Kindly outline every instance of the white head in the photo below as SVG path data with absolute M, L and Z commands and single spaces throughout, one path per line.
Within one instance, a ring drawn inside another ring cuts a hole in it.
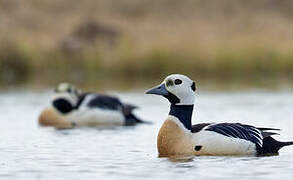
M 54 88 L 55 95 L 54 99 L 62 98 L 68 100 L 73 105 L 75 105 L 76 104 L 78 100 L 80 95 L 81 95 L 81 91 L 78 89 L 73 85 L 69 83 L 59 83 L 55 89 Z
M 152 94 L 161 95 L 168 99 L 169 100 L 171 104 L 180 105 L 193 105 L 194 103 L 196 86 L 195 88 L 195 82 L 191 80 L 191 79 L 184 75 L 178 74 L 172 74 L 165 78 L 165 79 L 160 85 L 153 88 L 147 91 L 146 94 Z

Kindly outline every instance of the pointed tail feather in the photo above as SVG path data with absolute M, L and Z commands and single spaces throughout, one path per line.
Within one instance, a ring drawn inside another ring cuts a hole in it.
M 136 123 L 151 124 L 153 123 L 149 121 L 146 121 L 142 120 L 133 114 L 131 114 L 124 117 L 126 118 L 125 125 L 128 126 L 135 125 Z
M 263 137 L 264 138 L 274 135 L 280 135 L 280 134 L 272 132 L 270 132 L 262 131 L 261 133 Z
M 134 105 L 130 104 L 123 104 L 122 109 L 124 115 L 126 119 L 125 124 L 126 126 L 130 126 L 135 124 L 138 123 L 151 124 L 151 122 L 142 120 L 135 115 L 134 115 L 132 111 L 135 109 L 139 108 L 138 107 Z
M 286 146 L 293 145 L 293 142 L 292 141 L 288 142 L 281 142 L 276 140 L 270 136 L 269 137 L 265 137 L 263 140 L 263 145 L 262 147 L 258 149 L 258 154 L 261 155 L 274 154 L 278 154 L 278 152 L 281 148 Z
M 290 142 L 280 142 L 282 147 L 287 146 L 293 145 L 293 141 L 288 141 Z
M 127 116 L 128 115 L 132 114 L 132 112 L 133 110 L 139 108 L 137 106 L 130 104 L 123 104 L 122 107 L 123 114 Z
M 281 131 L 281 129 L 273 128 L 264 128 L 258 127 L 256 128 L 262 131 L 271 131 L 269 130 L 276 131 Z

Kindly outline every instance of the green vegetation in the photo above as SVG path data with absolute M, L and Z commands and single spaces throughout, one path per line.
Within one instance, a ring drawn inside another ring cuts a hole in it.
M 245 1 L 229 0 L 223 1 L 211 0 L 208 4 L 203 0 L 163 1 L 158 2 L 154 0 L 130 1 L 122 0 L 114 3 L 108 0 L 95 2 L 87 0 L 73 4 L 69 1 L 46 0 L 41 2 L 36 0 L 29 0 L 25 2 L 10 0 L 12 1 L 0 1 L 0 16 L 4 22 L 0 25 L 0 85 L 31 84 L 42 87 L 48 87 L 62 81 L 69 81 L 82 86 L 94 86 L 99 88 L 116 87 L 129 88 L 145 86 L 146 82 L 159 80 L 166 75 L 172 73 L 184 73 L 206 82 L 236 82 L 245 84 L 253 82 L 258 84 L 262 84 L 271 80 L 275 82 L 291 82 L 293 71 L 293 13 L 293 2 L 286 0 L 281 2 L 264 0 L 256 1 Z
M 253 81 L 248 84 L 255 83 L 264 79 L 272 79 L 278 81 L 283 78 L 288 79 L 293 75 L 293 55 L 291 51 L 285 52 L 278 51 L 274 49 L 254 48 L 241 49 L 229 47 L 224 48 L 222 47 L 212 53 L 205 53 L 197 50 L 191 51 L 178 52 L 162 48 L 149 49 L 145 52 L 137 54 L 136 48 L 132 47 L 130 52 L 122 50 L 118 47 L 112 53 L 100 51 L 83 52 L 74 55 L 70 55 L 57 51 L 38 51 L 23 49 L 16 45 L 10 46 L 0 53 L 0 63 L 1 80 L 2 85 L 6 85 L 28 83 L 34 83 L 43 86 L 53 85 L 62 81 L 69 81 L 84 86 L 93 86 L 101 88 L 113 87 L 116 85 L 123 88 L 140 87 L 151 81 L 156 81 L 171 73 L 183 73 L 192 76 L 196 79 L 203 79 L 218 80 L 228 82 L 237 82 L 242 83 L 246 81 Z

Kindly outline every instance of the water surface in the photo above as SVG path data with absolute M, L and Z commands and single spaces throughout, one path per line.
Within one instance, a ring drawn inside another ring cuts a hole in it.
M 293 147 L 281 149 L 279 156 L 263 157 L 194 157 L 178 159 L 157 158 L 156 137 L 159 129 L 168 112 L 168 102 L 159 96 L 145 95 L 141 92 L 127 93 L 115 93 L 125 101 L 137 104 L 141 107 L 135 114 L 154 123 L 150 125 L 142 125 L 134 127 L 121 127 L 113 129 L 105 129 L 87 128 L 67 130 L 57 130 L 53 128 L 43 128 L 38 126 L 37 121 L 38 114 L 49 102 L 50 92 L 39 92 L 20 91 L 16 92 L 1 92 L 0 97 L 0 120 L 1 124 L 0 139 L 0 179 L 42 179 L 46 180 L 57 179 L 97 179 L 101 180 L 120 179 L 134 180 L 141 179 L 186 179 L 273 179 L 293 179 Z M 280 140 L 293 140 L 293 122 L 292 118 L 293 100 L 293 92 L 269 92 L 257 91 L 233 92 L 217 92 L 199 93 L 196 98 L 196 103 L 193 123 L 200 122 L 239 122 L 252 124 L 258 126 L 282 128 L 281 136 L 276 138 Z

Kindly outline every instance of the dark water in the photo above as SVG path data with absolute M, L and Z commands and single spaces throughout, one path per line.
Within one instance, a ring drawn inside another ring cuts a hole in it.
M 42 128 L 37 125 L 37 115 L 46 105 L 51 94 L 46 92 L 21 92 L 0 93 L 0 120 L 1 124 L 0 139 L 0 179 L 68 179 L 72 180 L 79 179 L 95 179 L 99 180 L 118 179 L 136 180 L 141 179 L 233 179 L 293 179 L 293 147 L 281 149 L 279 156 L 265 157 L 194 157 L 177 159 L 157 158 L 156 137 L 161 125 L 168 112 L 168 103 L 163 99 L 156 96 L 145 95 L 141 92 L 129 93 L 115 93 L 125 101 L 134 103 L 142 107 L 135 113 L 142 118 L 153 122 L 154 124 L 102 130 L 87 128 L 68 130 L 56 130 L 52 128 Z M 258 126 L 274 127 L 283 129 L 280 137 L 275 137 L 281 140 L 293 140 L 293 92 L 274 92 L 250 91 L 249 92 L 219 93 L 198 93 L 194 117 L 194 122 L 239 122 L 252 124 Z

